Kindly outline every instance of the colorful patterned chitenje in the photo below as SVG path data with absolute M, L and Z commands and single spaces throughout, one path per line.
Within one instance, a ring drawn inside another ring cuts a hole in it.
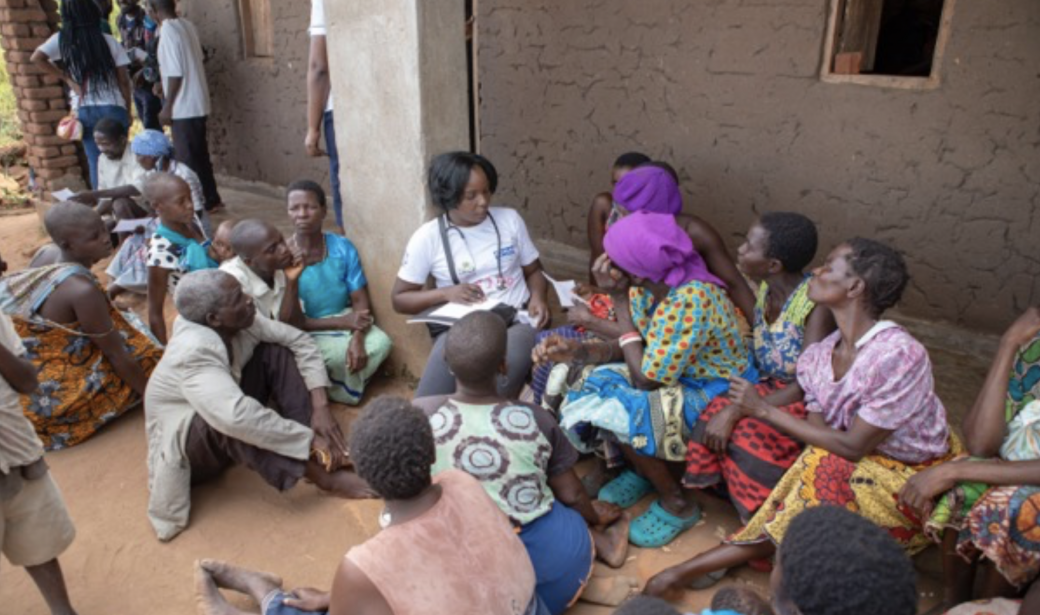
M 1040 336 L 1037 336 L 1020 350 L 1009 379 L 1008 394 L 1006 405 L 1006 419 L 1009 423 L 1025 405 L 1040 398 Z
M 80 332 L 78 323 L 60 325 L 39 318 L 35 313 L 54 289 L 72 275 L 82 275 L 96 284 L 99 292 L 104 292 L 96 278 L 80 265 L 63 263 L 15 274 L 4 279 L 5 301 L 4 310 L 10 313 L 27 352 L 26 356 L 38 370 L 39 387 L 32 393 L 21 397 L 26 416 L 30 419 L 47 450 L 56 450 L 75 445 L 89 438 L 104 425 L 141 403 L 140 397 L 116 373 L 110 362 L 91 338 L 96 337 Z M 140 364 L 146 375 L 151 374 L 163 352 L 150 337 L 132 325 L 128 318 L 135 320 L 144 328 L 134 316 L 123 314 L 109 303 L 109 316 L 123 340 L 126 351 Z
M 706 488 L 722 484 L 745 524 L 766 500 L 784 473 L 800 455 L 803 444 L 764 422 L 751 417 L 740 419 L 733 428 L 725 451 L 718 454 L 703 444 L 709 421 L 730 405 L 728 398 L 721 396 L 715 398 L 699 417 L 690 437 L 686 458 L 687 467 L 683 482 L 688 488 Z M 759 291 L 754 314 L 753 349 L 755 365 L 764 380 L 756 386 L 758 395 L 765 397 L 784 388 L 796 379 L 796 367 L 804 345 L 805 322 L 816 305 L 807 296 L 808 275 L 788 298 L 774 323 L 767 322 L 765 313 L 769 287 L 763 282 Z M 807 416 L 804 402 L 799 401 L 779 408 L 784 412 L 802 420 Z
M 583 441 L 579 448 L 588 450 L 589 443 L 598 437 L 585 438 L 586 426 L 611 432 L 624 444 L 631 444 L 639 453 L 672 461 L 685 460 L 686 443 L 693 425 L 710 400 L 728 391 L 728 380 L 732 375 L 758 380 L 739 332 L 735 310 L 722 288 L 708 282 L 692 281 L 672 290 L 658 302 L 649 290 L 638 287 L 630 289 L 630 306 L 633 322 L 645 341 L 641 370 L 644 376 L 664 385 L 652 391 L 641 390 L 633 385 L 626 365 L 621 363 L 598 366 L 567 397 L 561 408 L 561 426 Z
M 953 453 L 919 465 L 907 464 L 882 455 L 871 455 L 855 463 L 820 448 L 809 445 L 776 487 L 770 497 L 748 524 L 727 541 L 736 544 L 758 543 L 767 539 L 777 544 L 781 543 L 791 522 L 799 514 L 809 508 L 825 505 L 841 506 L 867 519 L 886 530 L 910 554 L 918 553 L 931 542 L 922 532 L 920 521 L 907 509 L 897 506 L 898 494 L 908 479 L 918 472 L 952 458 Z M 951 437 L 950 450 L 960 450 L 959 442 Z
M 1040 486 L 1010 486 L 992 487 L 984 483 L 958 483 L 940 499 L 926 525 L 926 530 L 933 540 L 940 541 L 946 529 L 958 531 L 957 551 L 972 560 L 980 554 L 991 560 L 1002 575 L 1011 583 L 1020 587 L 1037 578 L 1040 571 Z M 1000 452 L 1004 461 L 1024 461 L 1040 459 L 1035 443 L 1040 439 L 1040 425 L 1034 420 L 1037 400 L 1040 395 L 1040 334 L 1020 349 L 1010 374 L 1005 416 L 1009 431 Z

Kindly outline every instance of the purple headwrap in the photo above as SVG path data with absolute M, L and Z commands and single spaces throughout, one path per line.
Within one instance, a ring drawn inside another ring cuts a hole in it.
M 613 199 L 631 213 L 642 212 L 676 215 L 682 211 L 683 206 L 682 199 L 677 183 L 668 171 L 662 168 L 653 166 L 643 166 L 632 170 L 623 176 L 613 189 Z
M 633 275 L 676 288 L 692 281 L 706 282 L 726 288 L 725 284 L 710 272 L 701 256 L 694 247 L 691 238 L 677 223 L 673 215 L 641 212 L 624 217 L 611 226 L 604 237 L 604 248 L 611 261 L 623 270 Z

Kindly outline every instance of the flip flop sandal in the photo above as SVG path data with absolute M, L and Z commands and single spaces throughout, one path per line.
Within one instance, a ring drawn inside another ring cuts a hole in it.
M 727 573 L 728 569 L 725 568 L 720 570 L 708 573 L 695 579 L 687 585 L 688 588 L 694 590 L 703 590 L 711 588 L 721 580 Z
M 602 501 L 615 504 L 622 508 L 628 508 L 635 505 L 644 496 L 654 490 L 651 483 L 631 470 L 625 470 L 619 476 L 602 487 L 596 498 Z
M 697 524 L 702 516 L 699 506 L 693 514 L 686 518 L 680 518 L 668 512 L 663 508 L 658 500 L 653 503 L 645 513 L 632 521 L 629 534 L 629 541 L 636 546 L 647 548 L 655 548 L 662 547 L 668 544 L 684 531 Z

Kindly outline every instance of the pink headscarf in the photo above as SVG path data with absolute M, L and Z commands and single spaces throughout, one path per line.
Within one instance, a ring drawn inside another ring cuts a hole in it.
M 696 280 L 726 288 L 725 284 L 709 271 L 702 257 L 695 249 L 689 236 L 677 223 L 673 215 L 641 212 L 626 216 L 612 225 L 604 237 L 604 248 L 610 259 L 620 268 L 633 275 L 651 280 L 675 288 Z
M 682 211 L 683 205 L 682 198 L 677 183 L 669 172 L 662 168 L 654 166 L 643 166 L 632 170 L 623 176 L 613 189 L 613 199 L 631 213 L 641 212 L 676 215 Z

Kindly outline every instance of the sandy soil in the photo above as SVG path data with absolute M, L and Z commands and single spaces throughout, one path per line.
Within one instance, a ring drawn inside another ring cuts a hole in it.
M 239 468 L 194 491 L 191 526 L 170 544 L 159 543 L 146 519 L 147 479 L 143 414 L 138 411 L 120 420 L 83 445 L 48 456 L 55 477 L 61 487 L 78 530 L 77 539 L 61 559 L 72 598 L 81 614 L 146 613 L 156 615 L 193 614 L 192 563 L 200 557 L 219 558 L 281 574 L 289 587 L 304 585 L 326 588 L 342 553 L 377 532 L 378 501 L 354 502 L 323 496 L 313 486 L 301 485 L 284 494 L 271 489 L 249 471 Z M 738 526 L 732 509 L 718 500 L 704 497 L 705 517 L 703 523 L 660 551 L 631 550 L 629 562 L 619 573 L 598 567 L 596 574 L 628 574 L 643 578 L 719 543 L 718 539 Z M 0 217 L 0 251 L 14 270 L 22 269 L 44 238 L 34 214 Z M 937 358 L 937 381 L 950 387 L 951 414 L 960 414 L 976 392 L 986 365 L 951 355 Z M 46 608 L 24 570 L 13 570 L 5 560 L 0 576 L 0 612 L 30 615 L 46 615 Z M 938 563 L 933 550 L 918 560 L 923 608 L 935 602 Z M 744 568 L 733 573 L 721 582 L 747 584 L 765 593 L 768 583 L 767 575 Z M 372 394 L 386 393 L 411 396 L 407 383 L 385 380 L 374 383 Z M 707 606 L 714 591 L 688 592 L 683 606 L 692 611 Z M 570 611 L 579 615 L 602 615 L 613 611 L 609 608 L 580 603 Z M 341 407 L 336 413 L 346 427 L 358 411 Z M 636 512 L 649 505 L 649 497 Z

